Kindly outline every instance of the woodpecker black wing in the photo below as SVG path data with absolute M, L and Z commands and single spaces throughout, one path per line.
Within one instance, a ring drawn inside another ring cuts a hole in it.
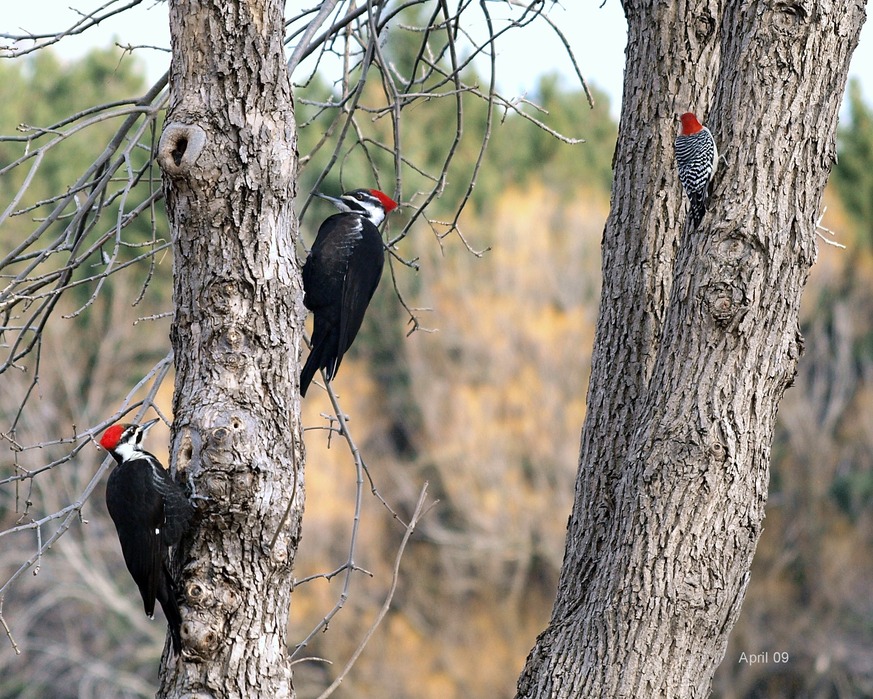
M 181 613 L 178 605 L 176 585 L 168 567 L 168 548 L 178 543 L 190 524 L 194 511 L 184 492 L 174 481 L 153 455 L 142 451 L 140 456 L 123 462 L 115 468 L 108 479 L 106 494 L 107 507 L 116 527 L 125 563 L 141 594 L 144 610 L 149 617 L 153 617 L 156 600 L 160 603 L 168 622 L 175 654 L 181 653 Z
M 338 367 L 342 357 L 352 344 L 361 326 L 367 308 L 380 281 L 384 263 L 384 247 L 378 229 L 368 221 L 364 219 L 362 237 L 350 259 L 348 270 L 343 283 L 342 302 L 338 343 L 338 356 L 334 373 Z
M 304 396 L 316 372 L 321 368 L 332 365 L 338 343 L 340 308 L 344 271 L 347 266 L 353 243 L 354 230 L 348 231 L 349 214 L 336 214 L 327 218 L 321 226 L 302 270 L 304 293 L 304 305 L 315 315 L 310 353 L 301 373 L 300 394 Z M 353 237 L 344 244 L 338 244 L 339 239 Z
M 182 618 L 178 603 L 176 584 L 169 568 L 168 548 L 177 545 L 189 527 L 195 511 L 182 489 L 171 477 L 168 471 L 163 468 L 151 454 L 145 453 L 152 459 L 154 486 L 163 498 L 163 520 L 161 528 L 162 559 L 157 583 L 156 596 L 167 619 L 175 654 L 181 653 L 181 634 Z
M 361 325 L 366 309 L 379 282 L 384 262 L 384 247 L 377 227 L 361 214 L 346 212 L 331 216 L 323 222 L 302 271 L 305 295 L 303 304 L 314 313 L 312 348 L 301 373 L 300 392 L 304 397 L 310 383 L 318 369 L 324 369 L 328 380 L 335 376 L 344 354 L 351 345 Z
M 360 238 L 361 216 L 339 213 L 329 217 L 321 224 L 315 240 L 302 270 L 302 276 L 304 288 L 304 306 L 314 313 L 335 308 L 342 292 L 344 274 L 356 242 Z
M 107 508 L 115 524 L 126 565 L 141 594 L 145 613 L 152 618 L 162 574 L 164 559 L 164 549 L 161 532 L 164 519 L 164 498 L 152 485 L 151 464 L 145 459 L 131 459 L 117 466 L 110 475 L 107 483 L 106 496 Z
M 696 229 L 702 219 L 707 208 L 709 197 L 709 187 L 717 160 L 717 149 L 711 132 L 705 127 L 699 131 L 690 135 L 680 134 L 675 141 L 675 155 L 680 181 L 689 200 L 689 209 L 688 220 L 691 228 Z
M 164 518 L 161 538 L 164 546 L 169 547 L 177 545 L 189 527 L 194 514 L 194 509 L 181 487 L 172 479 L 168 471 L 159 466 L 155 471 L 155 487 L 162 496 L 164 503 Z

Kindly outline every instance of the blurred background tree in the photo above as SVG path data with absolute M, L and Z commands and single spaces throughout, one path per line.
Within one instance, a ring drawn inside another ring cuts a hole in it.
M 870 168 L 870 163 L 873 158 L 873 110 L 864 102 L 859 81 L 853 78 L 849 83 L 847 94 L 847 103 L 844 109 L 847 113 L 847 123 L 841 126 L 839 132 L 838 161 L 833 173 L 833 182 L 845 207 L 860 227 L 863 237 L 858 242 L 866 246 L 873 246 L 873 172 Z

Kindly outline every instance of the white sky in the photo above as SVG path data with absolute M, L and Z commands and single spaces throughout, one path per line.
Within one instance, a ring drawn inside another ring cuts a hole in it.
M 601 0 L 564 0 L 566 8 L 554 2 L 549 6 L 550 17 L 568 38 L 586 80 L 610 94 L 612 114 L 617 115 L 622 86 L 625 37 L 625 27 L 619 0 L 608 0 L 600 7 Z M 509 97 L 534 90 L 539 74 L 556 70 L 570 77 L 572 69 L 559 40 L 543 22 L 537 22 L 521 31 L 509 33 L 509 39 L 498 46 L 500 88 Z M 143 4 L 107 20 L 82 35 L 68 37 L 54 47 L 63 57 L 78 57 L 94 46 L 106 47 L 115 39 L 124 44 L 159 46 L 168 47 L 167 3 L 148 0 Z M 76 15 L 70 5 L 87 14 L 103 4 L 107 0 L 4 0 L 0 20 L 0 32 L 13 33 L 21 29 L 36 33 L 60 30 L 75 22 Z M 868 103 L 873 102 L 873 21 L 867 21 L 850 72 L 861 80 L 864 96 Z M 136 54 L 146 62 L 149 78 L 156 79 L 165 71 L 169 61 L 168 53 L 150 49 L 140 49 Z M 489 3 L 489 9 L 497 18 L 501 11 L 501 3 Z M 288 0 L 288 7 L 300 7 L 299 0 Z M 464 28 L 474 32 L 478 29 L 474 24 Z M 317 0 L 309 0 L 308 5 L 315 5 Z

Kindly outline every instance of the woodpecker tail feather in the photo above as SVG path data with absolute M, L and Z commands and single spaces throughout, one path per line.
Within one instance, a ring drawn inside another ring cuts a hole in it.
M 688 230 L 692 231 L 697 229 L 706 211 L 706 202 L 691 200 L 687 216 L 687 222 Z
M 305 397 L 308 388 L 315 374 L 319 368 L 318 364 L 319 364 L 316 348 L 313 348 L 302 370 L 300 380 L 300 393 L 301 397 Z
M 157 592 L 157 598 L 166 617 L 171 636 L 172 645 L 175 655 L 180 655 L 182 646 L 181 632 L 182 620 L 181 613 L 178 604 L 174 583 L 168 569 L 164 566 Z
M 301 373 L 300 382 L 300 391 L 301 397 L 305 397 L 308 388 L 317 371 L 323 368 L 327 370 L 327 379 L 330 380 L 335 374 L 339 364 L 338 349 L 339 339 L 338 330 L 334 326 L 318 327 L 318 322 L 313 333 L 311 350 Z

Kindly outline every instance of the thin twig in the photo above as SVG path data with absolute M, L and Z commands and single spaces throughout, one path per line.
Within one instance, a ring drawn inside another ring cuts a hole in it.
M 815 232 L 818 237 L 827 244 L 842 249 L 846 249 L 846 246 L 831 239 L 822 234 L 825 233 L 833 237 L 837 234 L 822 225 L 822 221 L 827 210 L 825 206 L 815 224 Z
M 415 508 L 409 522 L 406 526 L 403 537 L 396 553 L 392 574 L 391 584 L 378 614 L 344 667 L 328 688 L 319 695 L 318 699 L 327 699 L 339 686 L 348 674 L 383 620 L 390 608 L 400 576 L 400 564 L 407 545 L 419 521 L 435 503 L 425 508 L 428 483 L 424 482 Z
M 3 615 L 3 604 L 5 600 L 5 596 L 0 594 L 0 625 L 2 625 L 13 649 L 16 655 L 21 655 L 21 651 L 15 640 L 10 628 L 7 623 Z

